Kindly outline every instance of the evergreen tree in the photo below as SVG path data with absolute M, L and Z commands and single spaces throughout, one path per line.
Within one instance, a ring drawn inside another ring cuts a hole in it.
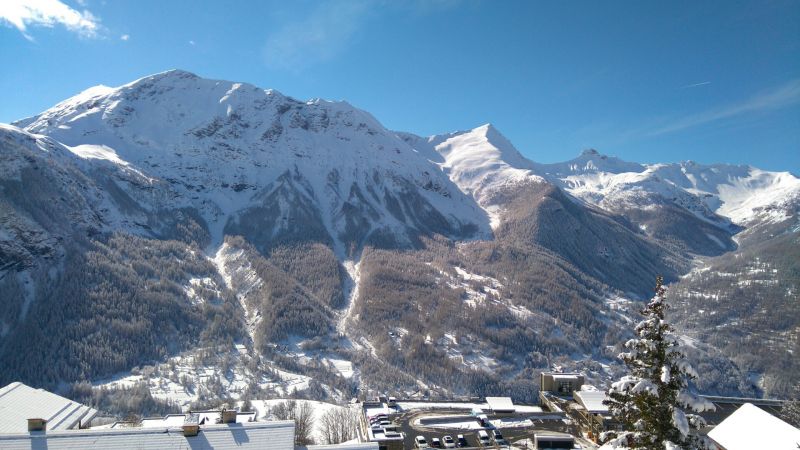
M 697 377 L 696 373 L 684 360 L 684 355 L 677 349 L 678 343 L 673 334 L 674 329 L 665 321 L 665 312 L 667 308 L 663 278 L 659 276 L 656 283 L 655 296 L 641 312 L 645 319 L 635 326 L 635 337 L 624 344 L 628 352 L 619 354 L 631 373 L 611 385 L 608 395 L 610 399 L 605 402 L 616 419 L 622 423 L 626 431 L 605 433 L 602 438 L 614 446 L 651 450 L 694 449 L 705 448 L 704 440 L 694 435 L 690 435 L 690 428 L 700 428 L 706 424 L 700 416 L 684 413 L 684 407 L 699 412 L 713 409 L 711 402 L 687 392 L 688 381 Z
M 792 397 L 782 408 L 781 416 L 785 421 L 796 427 L 800 427 L 800 382 L 793 388 Z

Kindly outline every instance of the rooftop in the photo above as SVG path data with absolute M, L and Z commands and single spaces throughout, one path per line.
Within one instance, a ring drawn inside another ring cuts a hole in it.
M 607 406 L 602 403 L 608 398 L 604 391 L 577 391 L 573 393 L 574 399 L 584 407 L 587 412 L 594 414 L 603 414 L 608 413 L 609 410 Z
M 510 397 L 486 397 L 486 401 L 492 411 L 514 411 L 515 409 L 514 405 Z
M 364 443 L 347 443 L 327 445 L 312 445 L 305 448 L 308 450 L 378 450 L 379 446 L 378 442 L 366 442 Z
M 796 450 L 800 439 L 800 430 L 750 403 L 745 403 L 731 415 L 709 432 L 708 436 L 726 450 L 741 450 L 761 448 L 775 450 Z
M 211 425 L 201 426 L 198 436 L 185 437 L 181 428 L 139 428 L 88 430 L 76 430 L 0 435 L 0 448 L 7 450 L 26 450 L 37 449 L 58 450 L 115 450 L 119 449 L 196 450 L 214 449 L 219 450 L 294 450 L 294 421 L 277 422 L 261 422 Z
M 162 428 L 174 426 L 178 427 L 182 425 L 186 418 L 186 414 L 171 414 L 163 417 L 152 417 L 142 419 L 141 424 L 142 428 Z M 197 424 L 204 425 L 216 424 L 220 418 L 221 410 L 210 410 L 208 411 L 197 411 L 192 414 L 196 416 Z M 255 421 L 256 412 L 237 412 L 236 419 L 236 423 L 246 423 Z M 116 426 L 112 426 L 114 429 Z
M 64 430 L 76 428 L 91 421 L 98 412 L 93 408 L 41 389 L 36 389 L 19 382 L 14 382 L 0 389 L 0 433 L 24 433 L 28 431 L 27 419 L 38 418 L 47 420 L 47 430 Z

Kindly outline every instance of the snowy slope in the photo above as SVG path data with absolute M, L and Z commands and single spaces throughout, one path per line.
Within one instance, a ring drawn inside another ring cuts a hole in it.
M 314 101 L 300 102 L 276 92 L 241 83 L 202 79 L 190 73 L 176 70 L 150 76 L 117 88 L 96 87 L 79 94 L 34 117 L 16 123 L 32 132 L 47 135 L 73 148 L 76 154 L 86 158 L 97 158 L 134 169 L 154 179 L 167 181 L 175 192 L 174 205 L 198 208 L 209 226 L 214 243 L 221 243 L 224 228 L 237 218 L 237 214 L 255 205 L 280 209 L 271 233 L 278 236 L 288 223 L 294 203 L 300 202 L 313 209 L 341 255 L 346 245 L 358 244 L 376 232 L 388 231 L 402 237 L 418 231 L 463 236 L 487 234 L 488 225 L 485 213 L 435 166 L 369 115 L 345 102 Z M 274 203 L 264 205 L 265 198 Z
M 563 163 L 537 165 L 537 173 L 558 184 L 572 194 L 590 203 L 612 209 L 626 206 L 645 206 L 655 198 L 665 201 L 669 201 L 689 210 L 705 220 L 719 223 L 719 216 L 736 224 L 745 226 L 758 221 L 779 219 L 785 216 L 785 207 L 800 195 L 800 179 L 787 172 L 767 172 L 752 167 L 719 164 L 715 165 L 701 165 L 691 161 L 668 164 L 644 164 L 630 163 L 589 150 L 573 160 Z
M 505 191 L 529 183 L 544 183 L 544 179 L 535 175 L 531 170 L 535 165 L 524 158 L 504 136 L 492 124 L 485 124 L 474 129 L 423 138 L 407 133 L 398 133 L 401 137 L 434 161 L 462 191 L 474 197 L 492 218 L 492 227 L 496 228 L 502 215 L 501 203 L 497 197 Z

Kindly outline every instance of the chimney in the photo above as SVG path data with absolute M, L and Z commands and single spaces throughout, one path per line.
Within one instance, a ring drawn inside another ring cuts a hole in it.
M 199 424 L 195 423 L 184 423 L 182 427 L 183 431 L 183 435 L 186 437 L 193 437 L 198 435 L 200 428 Z
M 35 431 L 46 431 L 46 427 L 47 421 L 46 419 L 38 418 L 27 418 L 28 428 L 28 432 Z
M 199 419 L 198 415 L 190 412 L 185 417 L 182 427 L 184 437 L 190 437 L 197 436 L 200 430 Z
M 234 409 L 230 410 L 226 409 L 222 409 L 221 414 L 221 421 L 223 424 L 236 423 L 237 415 L 237 411 Z

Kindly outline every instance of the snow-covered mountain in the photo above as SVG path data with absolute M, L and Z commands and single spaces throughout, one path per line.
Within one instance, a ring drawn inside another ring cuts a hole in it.
M 737 225 L 746 226 L 763 220 L 780 220 L 785 217 L 785 208 L 800 195 L 800 179 L 787 172 L 768 172 L 749 166 L 738 166 L 721 164 L 703 165 L 691 161 L 667 164 L 641 164 L 625 162 L 599 153 L 595 150 L 587 150 L 578 157 L 565 163 L 537 165 L 536 172 L 550 180 L 557 182 L 571 194 L 593 204 L 611 209 L 628 206 L 643 207 L 656 196 L 689 210 L 704 219 L 719 223 L 719 216 Z
M 407 142 L 415 148 L 420 150 L 439 166 L 463 192 L 473 197 L 489 214 L 492 219 L 493 228 L 498 227 L 502 214 L 502 193 L 532 183 L 543 183 L 545 179 L 535 176 L 531 171 L 534 165 L 522 156 L 511 143 L 492 124 L 485 124 L 475 129 L 424 138 L 407 133 L 397 133 Z
M 486 236 L 489 230 L 486 215 L 427 159 L 385 128 L 369 114 L 343 102 L 316 100 L 300 102 L 272 90 L 264 90 L 248 84 L 203 79 L 184 71 L 170 71 L 138 80 L 118 88 L 94 87 L 34 117 L 14 123 L 30 132 L 44 134 L 70 147 L 78 157 L 108 161 L 170 184 L 172 207 L 195 207 L 207 222 L 213 243 L 220 244 L 225 229 L 232 233 L 257 233 L 259 240 L 291 239 L 298 232 L 306 239 L 312 226 L 319 240 L 333 243 L 342 256 L 348 246 L 359 246 L 371 239 L 390 236 L 402 243 L 410 242 L 419 233 L 434 232 L 456 237 Z M 243 228 L 242 218 L 258 214 L 261 221 L 258 231 Z M 304 223 L 302 231 L 297 228 L 298 221 Z M 141 205 L 153 209 L 160 205 Z
M 19 378 L 39 384 L 112 377 L 142 364 L 197 361 L 197 366 L 161 379 L 159 386 L 190 375 L 198 379 L 183 386 L 193 399 L 242 386 L 241 373 L 260 382 L 246 389 L 289 389 L 284 379 L 315 380 L 303 385 L 317 393 L 345 398 L 362 386 L 481 395 L 503 387 L 529 393 L 530 373 L 553 363 L 589 370 L 600 383 L 613 371 L 612 356 L 639 299 L 649 295 L 656 274 L 676 282 L 707 259 L 757 254 L 754 246 L 780 235 L 781 245 L 763 245 L 771 251 L 796 244 L 800 181 L 792 175 L 739 166 L 629 163 L 591 151 L 563 164 L 541 164 L 526 159 L 493 125 L 428 137 L 388 130 L 368 113 L 343 102 L 301 101 L 244 83 L 203 79 L 184 71 L 168 71 L 118 87 L 93 87 L 35 116 L 0 127 L 0 353 L 0 379 Z M 722 371 L 729 377 L 713 386 L 720 393 L 745 392 L 728 380 L 748 377 L 730 360 Z M 210 359 L 236 365 L 227 381 L 203 379 Z M 35 340 L 56 351 L 30 356 L 20 350 Z M 751 345 L 768 345 L 770 333 Z M 192 388 L 202 377 L 204 390 Z

